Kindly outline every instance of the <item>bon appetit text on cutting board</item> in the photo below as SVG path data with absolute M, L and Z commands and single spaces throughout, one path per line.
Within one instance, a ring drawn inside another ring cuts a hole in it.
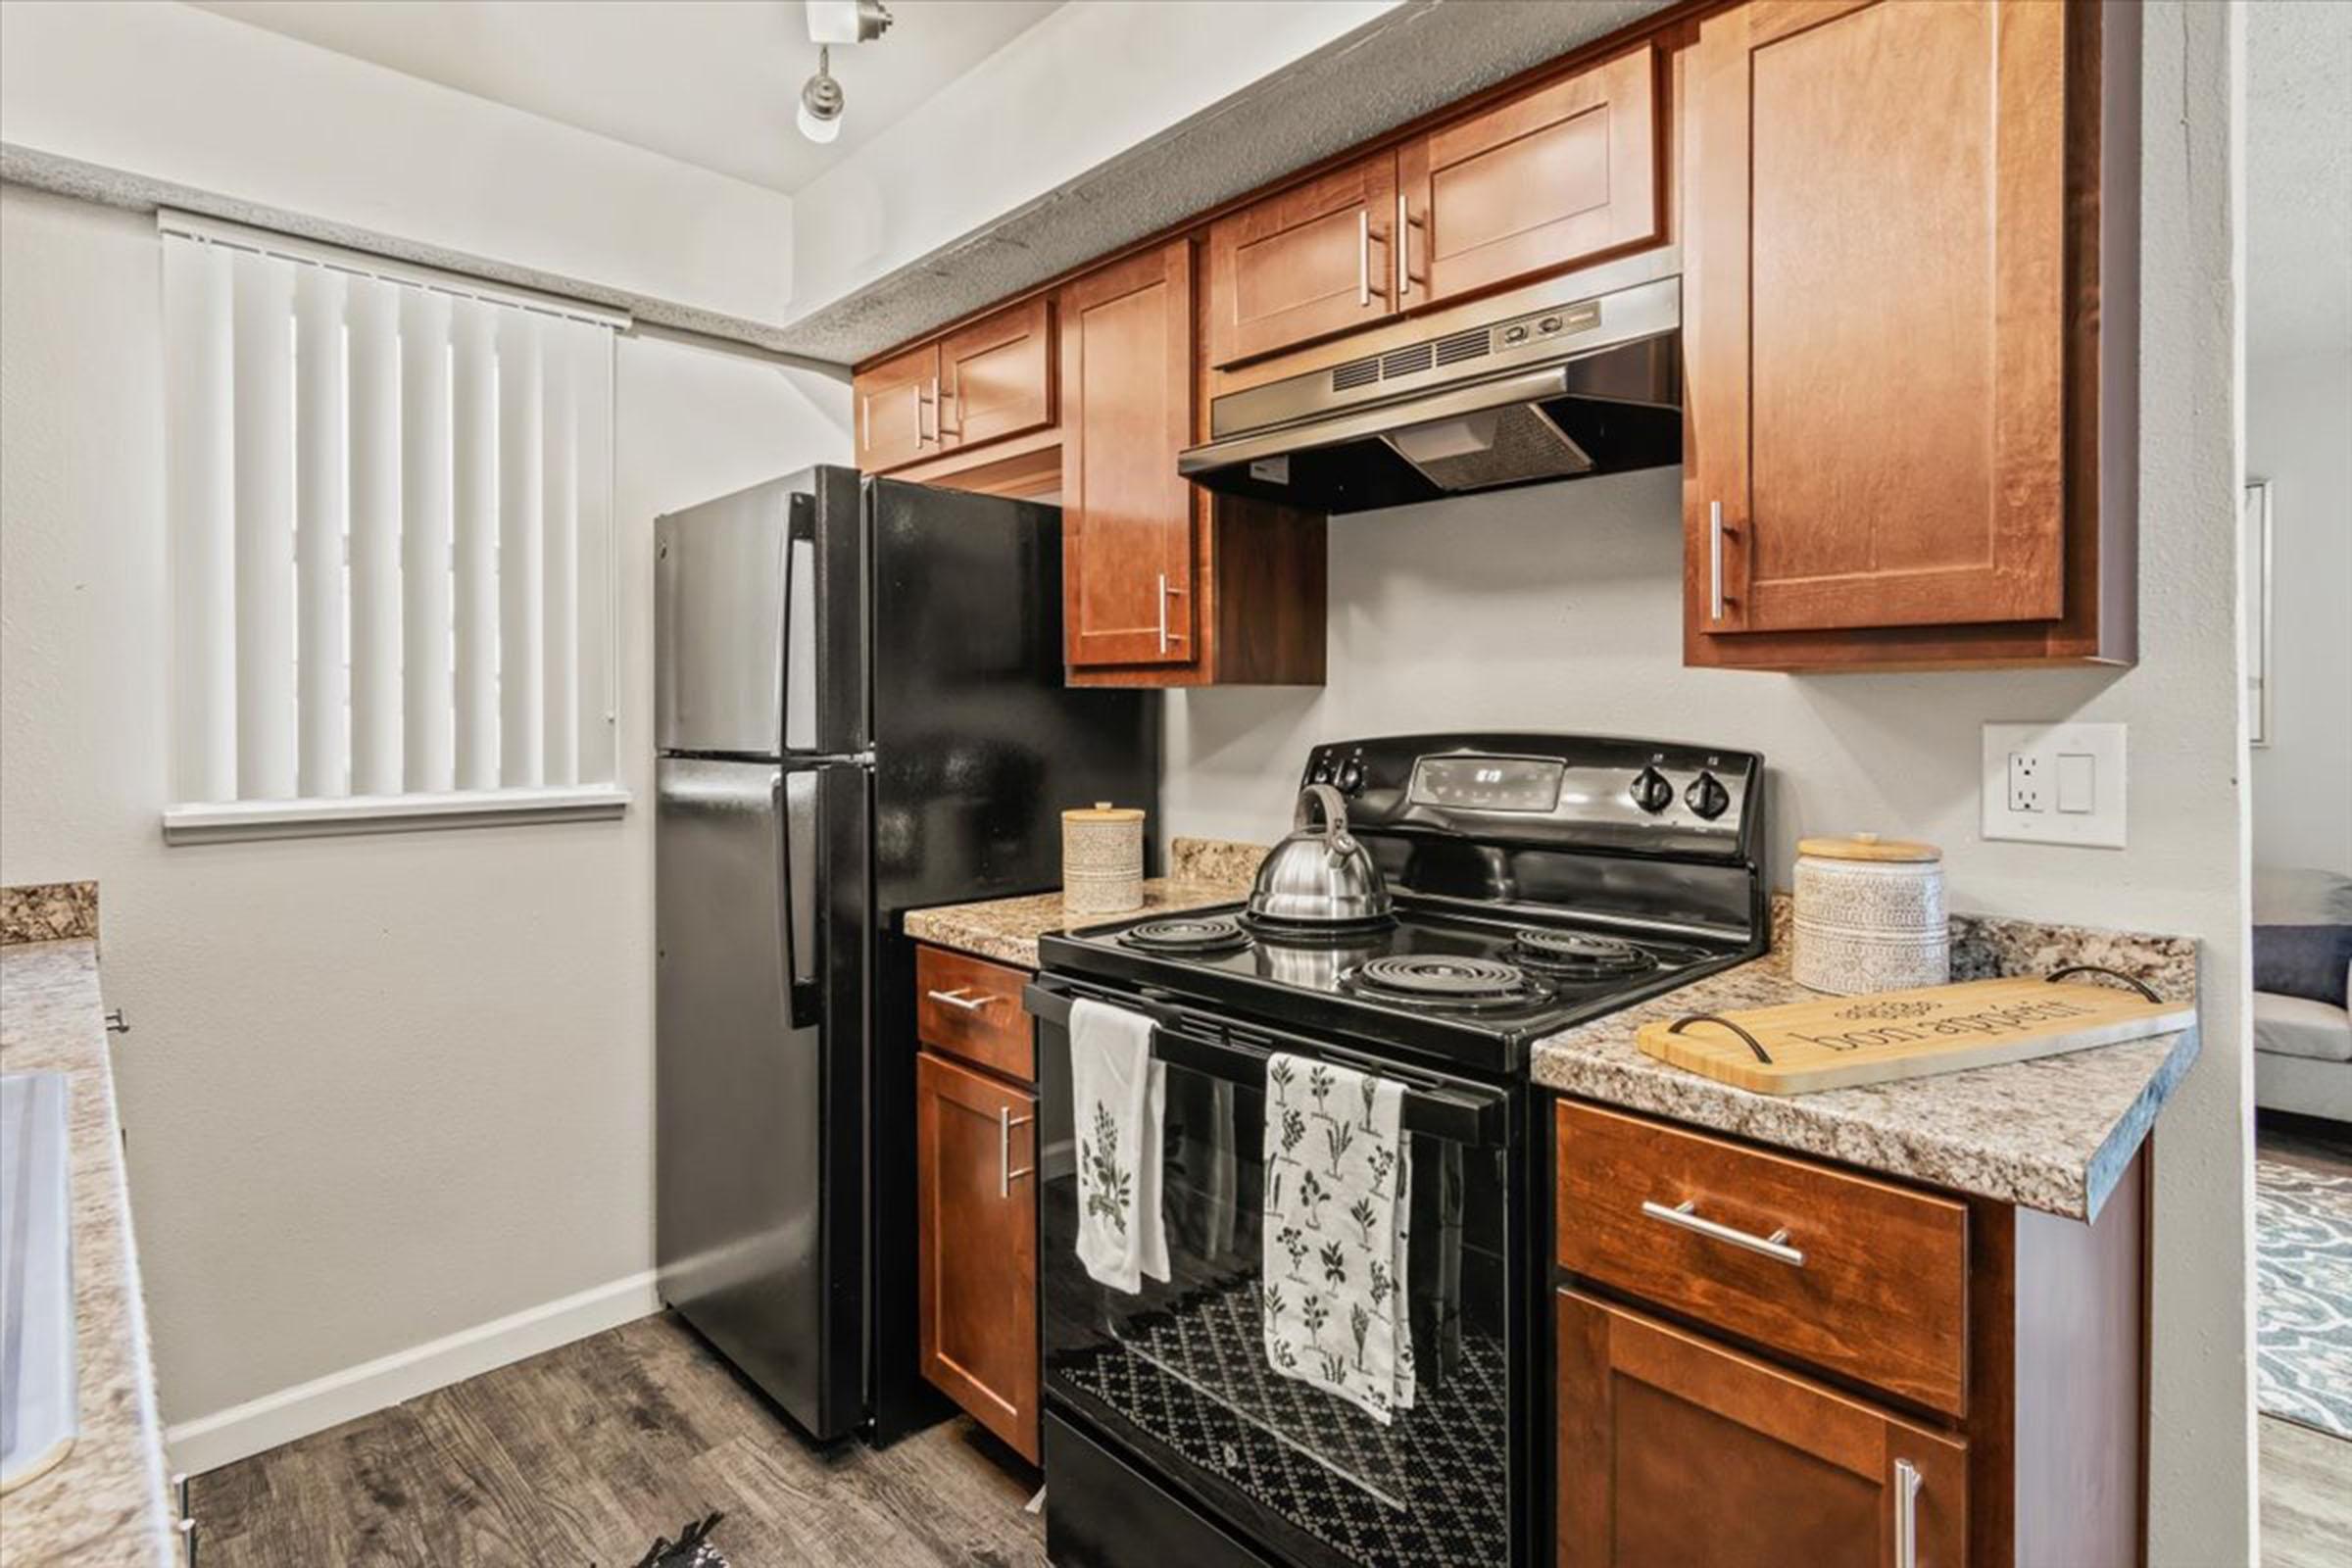
M 2149 1001 L 2139 994 L 2086 981 L 2004 978 L 1854 997 L 1840 997 L 1646 1024 L 1637 1037 L 1643 1054 L 1756 1093 L 1801 1094 L 2029 1059 L 2183 1030 L 2194 1024 L 2194 1004 Z

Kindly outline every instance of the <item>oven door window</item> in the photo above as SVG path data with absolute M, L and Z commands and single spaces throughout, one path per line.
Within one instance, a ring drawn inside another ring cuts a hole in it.
M 1500 1563 L 1509 1559 L 1506 1228 L 1509 1179 L 1503 1151 L 1410 1134 L 1412 1225 L 1405 1292 L 1418 1379 L 1416 1403 L 1384 1426 L 1348 1401 L 1273 1369 L 1265 1346 L 1262 1267 L 1264 1096 L 1262 1086 L 1167 1063 L 1161 1192 L 1172 1277 L 1130 1296 L 1096 1284 L 1076 1259 L 1077 1189 L 1066 1095 L 1050 1099 L 1043 1201 L 1048 1388 L 1148 1458 L 1163 1462 L 1302 1558 L 1331 1562 Z M 1047 1072 L 1066 1071 L 1066 1044 L 1047 1054 Z

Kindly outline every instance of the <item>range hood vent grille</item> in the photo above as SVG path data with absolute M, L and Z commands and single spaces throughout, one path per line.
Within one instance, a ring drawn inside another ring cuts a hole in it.
M 1417 373 L 1431 368 L 1433 363 L 1433 345 L 1428 341 L 1387 353 L 1381 360 L 1381 372 L 1383 379 Z
M 1331 385 L 1333 392 L 1341 392 L 1375 383 L 1381 378 L 1381 366 L 1378 357 L 1351 362 L 1339 367 L 1332 371 Z
M 1487 356 L 1492 351 L 1492 334 L 1488 328 L 1482 327 L 1456 333 L 1437 341 L 1435 348 L 1435 364 L 1441 368 Z

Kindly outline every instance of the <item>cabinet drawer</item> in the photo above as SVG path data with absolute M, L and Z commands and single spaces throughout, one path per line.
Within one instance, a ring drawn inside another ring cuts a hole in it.
M 1020 995 L 1028 977 L 1024 971 L 934 948 L 918 947 L 916 955 L 917 1035 L 922 1044 L 1016 1079 L 1031 1080 L 1035 1076 L 1032 1021 L 1020 1005 Z
M 1962 1203 L 1611 1110 L 1563 1100 L 1556 1104 L 1556 1257 L 1563 1268 L 1792 1356 L 1957 1416 L 1965 1406 L 1967 1211 Z

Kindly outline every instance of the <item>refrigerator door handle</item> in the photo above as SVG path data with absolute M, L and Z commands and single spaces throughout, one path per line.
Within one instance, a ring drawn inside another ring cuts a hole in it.
M 771 807 L 778 827 L 781 854 L 783 975 L 790 1026 L 796 1029 L 818 1025 L 822 1015 L 822 985 L 817 961 L 814 902 L 816 771 L 811 769 L 782 768 L 773 775 Z M 808 881 L 809 906 L 804 909 L 802 883 Z M 794 780 L 805 781 L 803 790 L 793 789 Z

